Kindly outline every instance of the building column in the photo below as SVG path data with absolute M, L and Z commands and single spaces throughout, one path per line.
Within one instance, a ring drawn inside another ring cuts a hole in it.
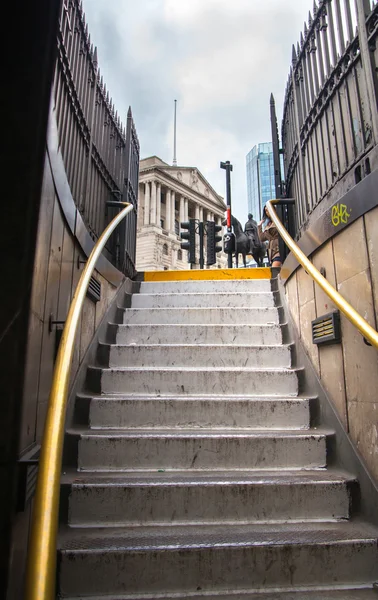
M 203 207 L 200 207 L 199 212 L 199 219 L 202 223 L 203 221 L 203 213 L 204 215 Z
M 199 210 L 199 206 L 197 203 L 195 206 L 195 219 L 198 220 L 199 220 L 199 216 L 200 212 Z
M 169 230 L 173 233 L 175 233 L 175 201 L 176 193 L 173 191 L 171 191 L 171 230 Z
M 188 221 L 189 217 L 188 210 L 188 199 L 186 198 L 184 198 L 184 221 Z
M 161 215 L 161 185 L 159 182 L 157 185 L 157 190 L 156 209 L 156 223 L 158 227 L 160 227 Z
M 150 203 L 150 182 L 148 181 L 149 182 L 145 182 L 145 191 L 144 212 L 144 225 L 148 225 L 149 223 Z
M 166 211 L 165 226 L 165 230 L 169 232 L 171 227 L 171 192 L 168 188 L 166 194 Z
M 184 221 L 185 221 L 185 207 L 184 198 L 182 195 L 180 198 L 180 218 L 179 216 L 180 223 Z
M 150 223 L 155 225 L 156 221 L 156 181 L 152 181 L 151 186 L 151 196 L 150 217 Z

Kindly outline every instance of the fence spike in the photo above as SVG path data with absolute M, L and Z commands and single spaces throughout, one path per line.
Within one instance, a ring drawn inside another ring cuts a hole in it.
M 301 49 L 298 41 L 297 43 L 297 57 L 299 57 Z
M 314 0 L 313 8 L 313 12 L 314 18 L 315 19 L 318 12 L 318 7 L 316 3 L 316 0 Z
M 304 35 L 305 41 L 306 41 L 308 34 L 308 28 L 306 22 L 304 24 Z
M 294 67 L 296 66 L 297 62 L 297 56 L 294 44 L 292 46 L 292 63 Z
M 301 49 L 303 49 L 304 45 L 304 40 L 303 33 L 301 33 L 300 37 L 300 41 Z
M 308 21 L 309 29 L 311 29 L 313 21 L 312 16 L 310 10 L 309 12 L 309 16 Z

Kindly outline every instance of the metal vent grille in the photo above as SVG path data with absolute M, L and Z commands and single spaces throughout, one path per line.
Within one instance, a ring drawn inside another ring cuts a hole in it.
M 35 493 L 37 478 L 40 452 L 41 445 L 35 445 L 30 451 L 23 455 L 23 457 L 18 460 L 19 472 L 18 483 L 17 506 L 17 510 L 21 512 L 25 511 Z
M 101 283 L 98 281 L 92 276 L 90 280 L 87 292 L 87 297 L 88 297 L 94 302 L 98 302 L 101 298 Z
M 312 340 L 314 344 L 324 344 L 337 343 L 341 341 L 340 324 L 340 315 L 339 311 L 335 311 L 317 318 L 311 323 L 312 327 Z

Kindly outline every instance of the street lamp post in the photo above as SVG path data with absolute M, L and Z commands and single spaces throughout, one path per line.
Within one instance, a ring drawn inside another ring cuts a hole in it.
M 230 233 L 232 232 L 231 219 L 231 190 L 230 173 L 233 169 L 232 165 L 231 165 L 229 161 L 219 163 L 221 168 L 226 170 L 226 193 L 227 215 L 227 232 Z M 228 268 L 232 268 L 232 255 L 230 252 L 228 255 Z

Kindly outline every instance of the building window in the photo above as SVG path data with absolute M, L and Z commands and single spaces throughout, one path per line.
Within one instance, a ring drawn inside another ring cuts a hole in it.
M 168 246 L 169 245 L 165 244 L 163 246 L 163 255 L 168 255 Z
M 182 250 L 179 249 L 177 255 L 178 260 L 182 260 Z
M 178 220 L 175 220 L 175 232 L 177 236 L 179 236 L 180 230 L 180 225 Z
M 164 219 L 160 219 L 160 225 L 163 230 L 164 228 Z

